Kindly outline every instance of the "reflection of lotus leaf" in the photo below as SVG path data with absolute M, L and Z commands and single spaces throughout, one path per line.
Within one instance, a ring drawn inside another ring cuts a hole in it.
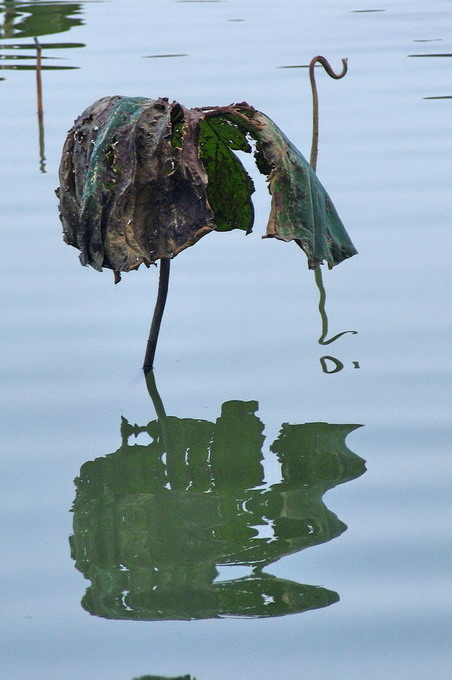
M 27 3 L 10 1 L 3 8 L 4 15 L 0 34 L 0 38 L 19 38 L 34 37 L 67 31 L 76 26 L 82 25 L 82 20 L 73 16 L 82 12 L 80 3 L 60 3 L 56 2 L 46 3 Z
M 77 493 L 74 505 L 74 534 L 71 538 L 72 553 L 77 567 L 92 583 L 83 600 L 83 606 L 91 613 L 109 618 L 154 619 L 183 619 L 225 616 L 276 616 L 329 605 L 338 599 L 337 594 L 322 588 L 297 584 L 262 572 L 262 568 L 283 556 L 332 539 L 347 528 L 321 501 L 327 489 L 356 477 L 364 472 L 364 461 L 346 448 L 345 436 L 359 426 L 312 423 L 301 425 L 283 425 L 279 436 L 271 448 L 281 464 L 281 482 L 265 486 L 262 463 L 263 425 L 256 415 L 257 403 L 233 401 L 224 404 L 217 422 L 161 416 L 144 427 L 132 426 L 123 418 L 121 429 L 124 444 L 114 453 L 84 464 L 76 481 Z M 253 569 L 253 575 L 230 581 L 215 581 L 218 565 L 247 565 Z M 148 445 L 128 445 L 128 438 L 146 431 L 152 439 Z

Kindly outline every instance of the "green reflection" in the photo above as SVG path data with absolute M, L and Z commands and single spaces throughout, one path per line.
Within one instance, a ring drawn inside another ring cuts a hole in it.
M 186 54 L 157 54 L 155 55 L 147 55 L 142 58 L 146 58 L 157 59 L 162 58 L 173 58 L 189 56 Z
M 452 57 L 452 53 L 430 53 L 426 54 L 412 54 L 408 55 L 408 57 L 421 58 L 448 58 Z
M 322 268 L 318 267 L 314 270 L 315 278 L 315 282 L 319 292 L 319 303 L 318 308 L 320 313 L 322 325 L 322 333 L 318 340 L 319 345 L 328 345 L 333 343 L 344 335 L 349 334 L 356 335 L 358 331 L 350 330 L 341 332 L 328 339 L 327 338 L 329 332 L 328 328 L 329 324 L 326 309 L 326 294 L 321 269 Z M 343 362 L 333 356 L 325 355 L 320 358 L 320 362 L 323 373 L 332 374 L 340 372 L 344 367 Z M 353 363 L 354 368 L 359 368 L 359 362 L 355 361 Z
M 328 345 L 333 343 L 345 334 L 357 334 L 357 331 L 351 330 L 341 332 L 328 339 L 327 340 L 328 330 L 328 318 L 325 305 L 326 303 L 326 293 L 323 281 L 322 272 L 320 266 L 314 270 L 316 286 L 317 286 L 319 293 L 319 304 L 318 308 L 321 316 L 322 324 L 322 332 L 320 337 L 318 343 L 322 345 Z
M 76 16 L 82 13 L 82 3 L 46 2 L 20 2 L 10 0 L 0 3 L 0 40 L 31 38 L 64 32 L 83 24 L 82 18 Z M 35 44 L 7 42 L 0 45 L 0 70 L 36 70 Z M 40 43 L 42 50 L 85 47 L 84 43 L 52 42 Z M 49 65 L 44 63 L 41 70 L 71 70 L 79 67 L 68 65 Z M 30 54 L 16 54 L 30 49 Z M 52 58 L 43 55 L 42 59 L 46 61 Z M 19 63 L 27 60 L 29 64 Z
M 144 676 L 140 676 L 140 678 L 134 678 L 134 680 L 195 680 L 197 679 L 193 677 L 189 675 L 188 675 L 173 677 L 162 676 L 150 675 L 146 675 Z
M 117 451 L 84 464 L 77 478 L 71 550 L 77 568 L 91 581 L 81 605 L 92 614 L 106 618 L 147 620 L 216 618 L 225 616 L 256 617 L 281 616 L 326 606 L 339 600 L 337 593 L 321 587 L 296 583 L 264 572 L 264 568 L 284 556 L 333 539 L 347 528 L 324 504 L 321 497 L 330 488 L 360 476 L 365 470 L 364 461 L 347 448 L 344 438 L 360 425 L 316 423 L 282 426 L 278 437 L 269 449 L 280 470 L 280 482 L 265 484 L 263 464 L 264 425 L 256 414 L 259 405 L 254 401 L 229 401 L 223 404 L 216 422 L 167 415 L 150 376 L 149 386 L 158 417 L 142 427 L 121 419 L 122 444 Z M 249 568 L 249 575 L 218 581 L 218 567 L 239 566 Z M 148 444 L 129 444 L 129 440 L 147 433 L 150 439 Z
M 6 0 L 0 3 L 0 39 L 15 37 L 20 38 L 35 37 L 64 32 L 83 24 L 83 20 L 76 15 L 82 14 L 81 3 L 53 2 L 24 2 L 13 0 Z
M 75 66 L 48 64 L 49 59 L 55 62 L 55 58 L 49 57 L 43 54 L 43 50 L 73 47 L 84 47 L 83 43 L 41 43 L 36 37 L 64 32 L 84 23 L 78 16 L 82 11 L 80 3 L 55 2 L 20 2 L 13 0 L 6 0 L 0 3 L 0 40 L 9 40 L 5 43 L 0 43 L 0 70 L 19 71 L 36 71 L 37 98 L 38 102 L 39 167 L 41 172 L 46 172 L 45 164 L 44 117 L 42 102 L 42 71 L 69 70 L 79 68 Z M 33 37 L 34 43 L 19 43 L 9 42 L 10 39 L 23 39 Z M 32 50 L 31 54 L 25 54 L 24 50 Z

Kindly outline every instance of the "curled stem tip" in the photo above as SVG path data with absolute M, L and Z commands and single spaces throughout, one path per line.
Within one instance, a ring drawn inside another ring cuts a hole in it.
M 342 62 L 343 67 L 340 73 L 335 73 L 328 61 L 325 57 L 318 55 L 311 60 L 309 67 L 309 74 L 310 78 L 313 102 L 313 129 L 310 162 L 311 167 L 316 171 L 318 151 L 319 123 L 319 112 L 317 88 L 315 78 L 315 72 L 314 72 L 316 63 L 320 63 L 322 65 L 329 76 L 334 79 L 341 79 L 346 75 L 348 68 L 348 59 L 343 57 Z

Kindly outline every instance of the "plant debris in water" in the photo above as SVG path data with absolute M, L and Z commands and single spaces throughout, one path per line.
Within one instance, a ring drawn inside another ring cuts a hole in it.
M 60 187 L 57 191 L 65 242 L 79 249 L 81 263 L 100 271 L 103 267 L 113 269 L 119 281 L 119 273 L 136 269 L 143 263 L 147 266 L 162 258 L 172 258 L 210 232 L 238 229 L 251 233 L 254 221 L 252 197 L 254 185 L 235 152 L 253 152 L 258 169 L 267 179 L 272 199 L 266 237 L 295 242 L 306 252 L 309 267 L 314 268 L 325 261 L 330 267 L 357 253 L 328 195 L 308 162 L 275 124 L 264 114 L 245 103 L 219 107 L 188 109 L 176 102 L 160 99 L 115 96 L 100 99 L 83 112 L 67 135 L 60 167 Z

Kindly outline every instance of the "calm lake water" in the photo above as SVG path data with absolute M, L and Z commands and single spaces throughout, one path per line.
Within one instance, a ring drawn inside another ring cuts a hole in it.
M 451 418 L 450 167 L 452 159 L 450 1 L 337 1 L 165 0 L 122 2 L 5 2 L 0 4 L 2 247 L 2 607 L 1 677 L 19 680 L 130 680 L 142 678 L 365 680 L 448 680 L 451 676 L 450 494 Z M 194 107 L 246 101 L 271 117 L 307 157 L 310 153 L 311 101 L 307 64 L 315 54 L 324 54 L 335 69 L 348 56 L 350 73 L 339 82 L 317 69 L 320 104 L 319 174 L 360 254 L 323 274 L 327 302 L 321 318 L 318 290 L 303 253 L 295 245 L 263 239 L 270 200 L 264 182 L 246 160 L 256 184 L 254 233 L 213 233 L 175 259 L 155 367 L 155 383 L 147 386 L 140 371 L 158 282 L 157 268 L 128 273 L 116 287 L 111 273 L 80 267 L 77 251 L 63 243 L 55 195 L 62 144 L 75 118 L 95 100 L 105 95 L 164 96 Z M 44 124 L 37 126 L 35 36 L 42 43 Z M 318 344 L 327 317 L 328 338 L 351 329 L 331 344 Z

